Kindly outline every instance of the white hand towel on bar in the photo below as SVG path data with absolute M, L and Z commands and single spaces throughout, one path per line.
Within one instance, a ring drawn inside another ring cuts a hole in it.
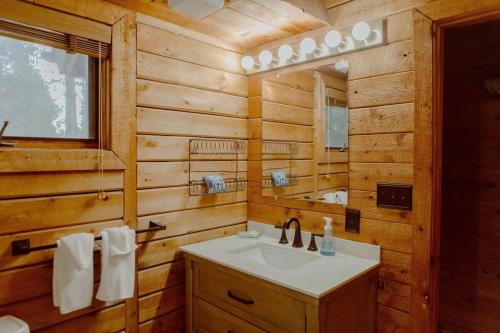
M 60 308 L 60 313 L 64 314 L 90 306 L 92 304 L 93 286 L 93 256 L 94 236 L 89 233 L 78 233 L 62 237 L 57 242 L 57 247 L 54 252 L 53 275 L 53 305 Z
M 101 232 L 102 239 L 101 250 L 101 279 L 96 298 L 103 301 L 112 302 L 121 300 L 133 297 L 135 282 L 135 250 L 137 247 L 135 243 L 135 230 L 127 228 L 128 226 L 106 229 Z

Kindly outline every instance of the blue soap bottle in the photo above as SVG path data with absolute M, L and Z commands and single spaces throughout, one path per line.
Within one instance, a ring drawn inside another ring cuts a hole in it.
M 332 226 L 332 218 L 328 217 L 323 217 L 324 221 L 325 221 L 324 232 L 323 240 L 321 246 L 320 252 L 322 255 L 329 256 L 333 256 L 335 255 L 335 251 L 333 242 L 332 231 L 333 227 Z

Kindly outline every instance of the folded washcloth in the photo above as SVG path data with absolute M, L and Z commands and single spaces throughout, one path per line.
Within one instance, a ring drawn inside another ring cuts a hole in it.
M 288 179 L 284 171 L 273 171 L 271 174 L 273 181 L 274 186 L 277 187 L 281 187 L 286 186 L 289 184 Z
M 92 302 L 93 288 L 93 256 L 94 236 L 89 233 L 79 233 L 59 238 L 57 242 L 57 247 L 54 252 L 53 275 L 53 305 L 60 308 L 60 313 L 64 314 L 90 306 Z
M 336 201 L 337 204 L 347 205 L 348 201 L 348 192 L 346 191 L 338 191 L 336 192 L 335 192 L 337 200 Z
M 106 229 L 101 232 L 102 239 L 101 250 L 101 279 L 96 298 L 103 301 L 112 302 L 121 300 L 133 297 L 135 284 L 135 251 L 137 247 L 135 243 L 135 231 L 127 226 Z
M 226 186 L 223 177 L 219 175 L 208 175 L 203 177 L 203 179 L 207 187 L 208 191 L 209 194 L 222 193 L 227 192 Z

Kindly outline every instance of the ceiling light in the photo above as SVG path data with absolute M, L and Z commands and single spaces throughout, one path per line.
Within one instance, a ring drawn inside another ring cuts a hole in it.
M 316 47 L 316 42 L 313 38 L 307 37 L 303 39 L 300 44 L 300 50 L 302 55 L 306 55 L 311 54 L 315 51 Z
M 358 41 L 362 41 L 366 40 L 369 36 L 371 31 L 370 25 L 368 23 L 364 22 L 357 22 L 352 29 L 352 35 L 354 39 Z
M 325 35 L 324 40 L 325 43 L 328 47 L 333 48 L 338 47 L 342 42 L 342 37 L 341 33 L 335 30 L 331 30 L 333 31 L 330 31 Z
M 253 68 L 255 62 L 253 57 L 247 55 L 247 56 L 242 57 L 241 61 L 241 65 L 245 70 L 249 70 Z
M 293 54 L 293 50 L 291 46 L 287 44 L 281 45 L 278 51 L 278 54 L 281 62 L 285 63 L 292 58 Z
M 271 52 L 268 50 L 264 50 L 260 52 L 259 56 L 259 60 L 261 64 L 264 67 L 268 67 L 266 66 L 270 65 L 273 60 L 273 56 Z

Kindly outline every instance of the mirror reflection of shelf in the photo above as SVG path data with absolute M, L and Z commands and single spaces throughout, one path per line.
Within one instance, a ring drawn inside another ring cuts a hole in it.
M 286 176 L 287 182 L 285 185 L 275 186 L 274 180 L 273 180 L 272 176 L 269 176 L 263 177 L 262 182 L 262 187 L 265 188 L 278 188 L 285 187 L 294 186 L 298 185 L 298 176 L 294 174 L 287 174 Z
M 239 156 L 246 153 L 247 144 L 245 140 L 219 139 L 203 138 L 198 139 L 189 139 L 189 195 L 194 196 L 213 195 L 232 192 L 244 191 L 246 188 L 246 181 L 242 174 L 244 171 L 239 170 L 239 165 L 244 159 Z M 234 163 L 232 170 L 223 170 L 205 171 L 208 173 L 204 176 L 214 175 L 218 175 L 230 173 L 230 177 L 224 179 L 225 186 L 224 191 L 210 193 L 208 187 L 199 172 L 194 169 L 193 163 L 205 162 L 203 161 L 218 161 L 230 163 Z M 228 155 L 235 155 L 229 158 Z
M 272 141 L 263 141 L 263 154 L 283 154 L 292 155 L 297 154 L 298 149 L 297 144 L 293 143 L 280 142 Z
M 208 187 L 203 180 L 199 181 L 190 181 L 190 196 L 198 196 L 211 195 L 228 193 L 244 191 L 246 188 L 246 180 L 243 178 L 232 178 L 230 179 L 224 179 L 225 187 L 225 191 L 216 193 L 209 193 Z

